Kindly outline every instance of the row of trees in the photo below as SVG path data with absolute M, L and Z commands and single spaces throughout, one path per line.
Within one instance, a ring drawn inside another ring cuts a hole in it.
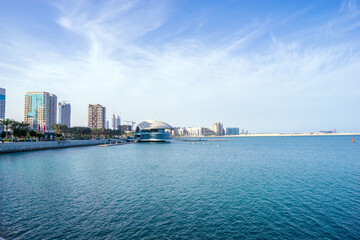
M 114 137 L 118 137 L 122 135 L 125 135 L 123 131 L 119 130 L 103 129 L 93 129 L 86 127 L 74 127 L 68 128 L 67 125 L 57 124 L 53 124 L 52 128 L 57 135 L 67 136 L 72 137 L 82 137 L 89 138 L 100 137 L 109 138 Z
M 118 137 L 122 135 L 125 135 L 123 131 L 119 130 L 101 129 L 93 129 L 86 127 L 74 127 L 68 128 L 68 125 L 58 124 L 54 124 L 52 127 L 57 137 L 65 137 L 74 138 L 78 137 L 83 138 L 92 138 L 103 137 L 105 138 Z M 3 137 L 8 138 L 10 131 L 13 137 L 42 137 L 45 135 L 41 132 L 37 132 L 33 130 L 28 123 L 19 122 L 12 120 L 7 119 L 0 120 L 1 129 L 5 131 L 2 133 Z
M 4 120 L 0 120 L 1 129 L 2 129 L 5 131 L 1 134 L 6 136 L 0 136 L 3 137 L 8 138 L 8 136 L 10 132 L 12 133 L 12 137 L 26 137 L 24 136 L 33 137 L 39 137 L 37 133 L 35 131 L 31 130 L 30 126 L 28 123 L 20 122 L 8 119 L 2 119 Z

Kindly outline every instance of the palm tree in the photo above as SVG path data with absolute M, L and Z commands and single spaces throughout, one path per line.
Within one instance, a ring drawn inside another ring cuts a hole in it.
M 11 135 L 18 137 L 25 137 L 30 130 L 29 124 L 27 123 L 21 122 L 17 122 L 13 121 L 15 122 L 13 129 L 12 128 L 13 134 Z
M 12 120 L 10 126 L 10 128 L 12 132 L 12 139 L 14 137 L 13 134 L 13 133 L 16 127 L 17 128 L 18 127 L 20 123 L 16 121 Z
M 2 125 L 3 125 L 5 130 L 6 136 L 5 138 L 7 139 L 9 127 L 10 124 L 11 126 L 13 121 L 9 119 L 3 119 L 1 120 L 0 120 Z
M 60 133 L 66 133 L 68 129 L 68 126 L 64 124 L 61 124 L 60 127 Z
M 53 124 L 51 128 L 56 132 L 54 133 L 60 133 L 61 131 L 61 124 L 54 124 L 54 126 Z

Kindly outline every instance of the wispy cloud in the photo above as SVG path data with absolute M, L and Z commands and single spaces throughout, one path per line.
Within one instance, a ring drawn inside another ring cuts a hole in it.
M 323 106 L 312 102 L 325 98 L 351 96 L 355 97 L 360 95 L 359 81 L 352 76 L 359 75 L 360 64 L 359 45 L 350 39 L 336 40 L 342 34 L 358 30 L 358 18 L 355 2 L 345 4 L 352 12 L 342 11 L 338 16 L 302 29 L 294 29 L 278 35 L 276 29 L 281 27 L 270 17 L 263 21 L 254 21 L 233 30 L 230 34 L 205 42 L 193 36 L 179 37 L 179 28 L 163 32 L 163 28 L 171 29 L 167 20 L 170 6 L 150 1 L 118 1 L 100 2 L 93 5 L 86 1 L 59 1 L 52 3 L 59 13 L 53 20 L 63 29 L 65 42 L 60 41 L 61 47 L 54 46 L 45 39 L 22 34 L 13 30 L 9 37 L 0 41 L 7 44 L 1 48 L 8 58 L 14 58 L 14 61 L 8 61 L 4 58 L 0 58 L 1 84 L 12 90 L 21 89 L 20 95 L 25 91 L 42 89 L 56 93 L 60 100 L 69 100 L 73 106 L 73 125 L 86 125 L 87 103 L 99 103 L 107 106 L 109 114 L 114 112 L 121 114 L 122 118 L 141 120 L 149 118 L 158 118 L 176 125 L 210 125 L 213 121 L 222 120 L 229 125 L 242 125 L 251 130 L 292 130 L 298 122 L 299 110 L 311 115 Z M 310 9 L 307 8 L 284 18 L 284 24 L 291 24 Z M 281 116 L 287 111 L 287 117 L 277 119 L 276 127 L 260 121 L 262 118 L 276 119 L 275 114 Z M 316 123 L 306 123 L 306 127 L 312 126 L 316 127 L 325 120 L 320 115 Z M 14 109 L 9 112 L 16 118 L 21 118 L 22 112 Z M 22 106 L 23 99 L 17 97 L 11 99 L 17 105 Z M 168 39 L 159 45 L 158 38 Z M 273 112 L 268 111 L 272 102 Z M 333 127 L 336 121 L 328 123 Z

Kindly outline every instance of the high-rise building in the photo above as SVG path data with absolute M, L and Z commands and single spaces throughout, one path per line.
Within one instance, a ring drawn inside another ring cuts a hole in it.
M 121 120 L 118 114 L 116 121 L 116 129 L 120 129 L 121 124 Z
M 91 129 L 102 128 L 106 128 L 106 108 L 99 104 L 89 104 L 88 109 L 88 127 L 93 128 Z
M 212 131 L 217 135 L 224 135 L 225 133 L 223 126 L 224 125 L 220 122 L 216 122 L 216 124 L 215 122 L 211 128 Z
M 59 110 L 58 123 L 60 124 L 67 125 L 70 129 L 71 125 L 71 106 L 69 102 L 63 101 L 58 103 Z
M 111 126 L 112 130 L 116 130 L 117 129 L 116 122 L 116 118 L 114 113 L 112 116 L 111 122 Z
M 109 125 L 109 121 L 107 119 L 106 124 L 106 129 L 110 129 Z
M 29 123 L 33 130 L 51 130 L 52 125 L 56 123 L 57 109 L 57 96 L 54 94 L 46 92 L 28 92 L 25 94 L 24 115 L 24 122 Z
M 5 119 L 5 112 L 6 96 L 6 90 L 4 88 L 0 88 L 0 119 Z

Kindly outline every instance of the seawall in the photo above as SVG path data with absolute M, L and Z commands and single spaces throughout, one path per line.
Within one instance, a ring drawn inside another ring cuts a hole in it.
M 49 149 L 67 148 L 72 147 L 76 147 L 106 144 L 114 141 L 112 141 L 107 139 L 105 140 L 75 140 L 59 141 L 55 141 L 33 142 L 24 142 L 4 143 L 0 143 L 0 154 L 5 153 L 23 152 L 28 151 L 44 150 Z

